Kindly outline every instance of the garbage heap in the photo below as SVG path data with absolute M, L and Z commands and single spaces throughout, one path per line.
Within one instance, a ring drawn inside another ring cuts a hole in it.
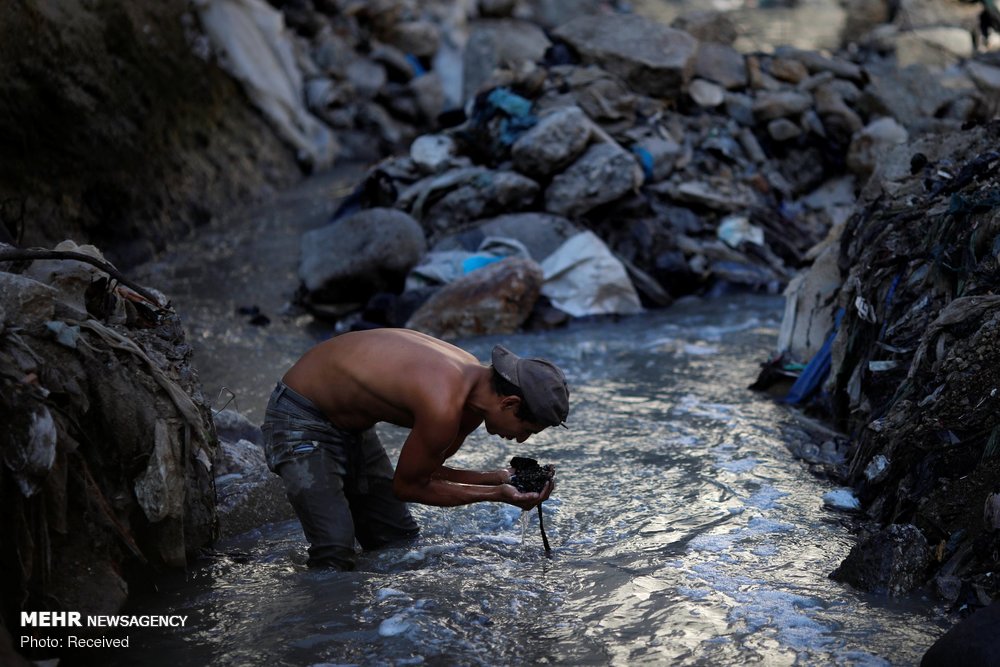
M 328 227 L 307 233 L 302 242 L 302 301 L 315 312 L 339 318 L 354 312 L 355 325 L 405 325 L 448 337 L 509 330 L 580 316 L 629 312 L 728 287 L 777 292 L 817 255 L 812 249 L 851 213 L 857 187 L 871 175 L 879 155 L 924 133 L 958 127 L 987 114 L 986 96 L 970 77 L 958 73 L 945 85 L 918 63 L 902 71 L 879 55 L 866 62 L 783 47 L 770 54 L 742 54 L 726 43 L 726 31 L 702 25 L 696 36 L 632 15 L 581 16 L 540 37 L 542 57 L 498 64 L 468 103 L 463 123 L 414 139 L 408 153 L 376 163 Z
M 985 605 L 1000 594 L 996 573 L 1000 560 L 1000 219 L 1000 123 L 995 121 L 974 129 L 924 137 L 889 151 L 862 193 L 858 208 L 823 261 L 807 274 L 790 324 L 805 329 L 808 322 L 829 321 L 828 340 L 809 364 L 830 368 L 825 382 L 821 377 L 800 397 L 830 418 L 851 438 L 838 475 L 855 493 L 868 524 L 856 548 L 833 575 L 867 590 L 901 593 L 930 582 L 938 594 L 956 607 Z
M 19 627 L 19 610 L 78 611 L 84 614 L 116 614 L 125 600 L 132 577 L 161 566 L 184 566 L 190 554 L 209 542 L 216 533 L 215 492 L 211 472 L 216 447 L 215 430 L 195 372 L 181 323 L 158 292 L 137 286 L 135 290 L 112 277 L 97 248 L 65 242 L 55 249 L 99 262 L 54 259 L 0 262 L 0 494 L 0 565 L 3 626 Z M 0 258 L 15 249 L 0 245 Z

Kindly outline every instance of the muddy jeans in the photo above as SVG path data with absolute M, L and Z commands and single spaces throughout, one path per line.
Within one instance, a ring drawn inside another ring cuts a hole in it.
M 336 567 L 342 569 L 353 569 L 355 562 L 355 538 L 365 550 L 417 535 L 419 529 L 404 503 L 398 500 L 392 492 L 393 469 L 374 429 L 363 431 L 349 431 L 336 427 L 306 398 L 279 382 L 269 400 L 262 429 L 268 466 L 283 479 L 287 496 L 299 519 L 310 546 L 308 563 L 312 567 Z

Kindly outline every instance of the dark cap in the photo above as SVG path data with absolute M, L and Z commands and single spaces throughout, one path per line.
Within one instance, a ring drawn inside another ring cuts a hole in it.
M 506 380 L 520 389 L 528 410 L 545 426 L 563 425 L 569 411 L 569 392 L 564 375 L 558 367 L 546 360 L 534 358 L 522 358 L 498 344 L 492 351 L 492 363 L 495 370 Z

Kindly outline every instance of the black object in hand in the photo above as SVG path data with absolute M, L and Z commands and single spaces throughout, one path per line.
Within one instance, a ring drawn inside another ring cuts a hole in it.
M 514 473 L 511 477 L 510 483 L 523 493 L 537 493 L 543 490 L 547 482 L 553 479 L 555 471 L 552 465 L 539 466 L 537 460 L 527 457 L 513 457 L 510 461 L 510 466 L 514 469 Z

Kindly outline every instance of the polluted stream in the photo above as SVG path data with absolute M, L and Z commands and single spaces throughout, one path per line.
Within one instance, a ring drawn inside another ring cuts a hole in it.
M 536 513 L 493 502 L 451 509 L 412 505 L 422 534 L 410 543 L 362 555 L 354 572 L 312 571 L 304 566 L 306 545 L 296 520 L 274 523 L 217 544 L 214 558 L 158 580 L 156 595 L 134 595 L 127 613 L 187 615 L 185 627 L 132 630 L 129 649 L 99 657 L 103 665 L 255 665 L 802 664 L 913 665 L 948 625 L 931 600 L 918 594 L 905 600 L 867 595 L 827 578 L 853 544 L 849 517 L 824 509 L 820 496 L 833 488 L 793 458 L 787 447 L 809 437 L 789 408 L 747 389 L 775 344 L 783 302 L 780 296 L 740 295 L 683 300 L 672 307 L 614 321 L 579 321 L 556 331 L 462 339 L 456 343 L 485 361 L 496 342 L 525 355 L 548 357 L 565 370 L 571 387 L 570 429 L 548 429 L 521 445 L 475 431 L 449 464 L 476 469 L 500 468 L 518 454 L 556 465 L 557 489 L 542 507 L 552 557 L 545 557 Z M 206 229 L 139 271 L 140 278 L 170 294 L 186 322 L 207 394 L 218 395 L 216 409 L 233 394 L 238 408 L 258 422 L 273 383 L 308 347 L 332 334 L 330 327 L 283 307 L 294 287 L 299 233 L 324 222 L 351 173 L 316 178 L 267 205 Z M 398 456 L 406 430 L 381 424 L 378 429 L 393 461 Z M 251 304 L 272 320 L 267 327 L 249 324 Z

